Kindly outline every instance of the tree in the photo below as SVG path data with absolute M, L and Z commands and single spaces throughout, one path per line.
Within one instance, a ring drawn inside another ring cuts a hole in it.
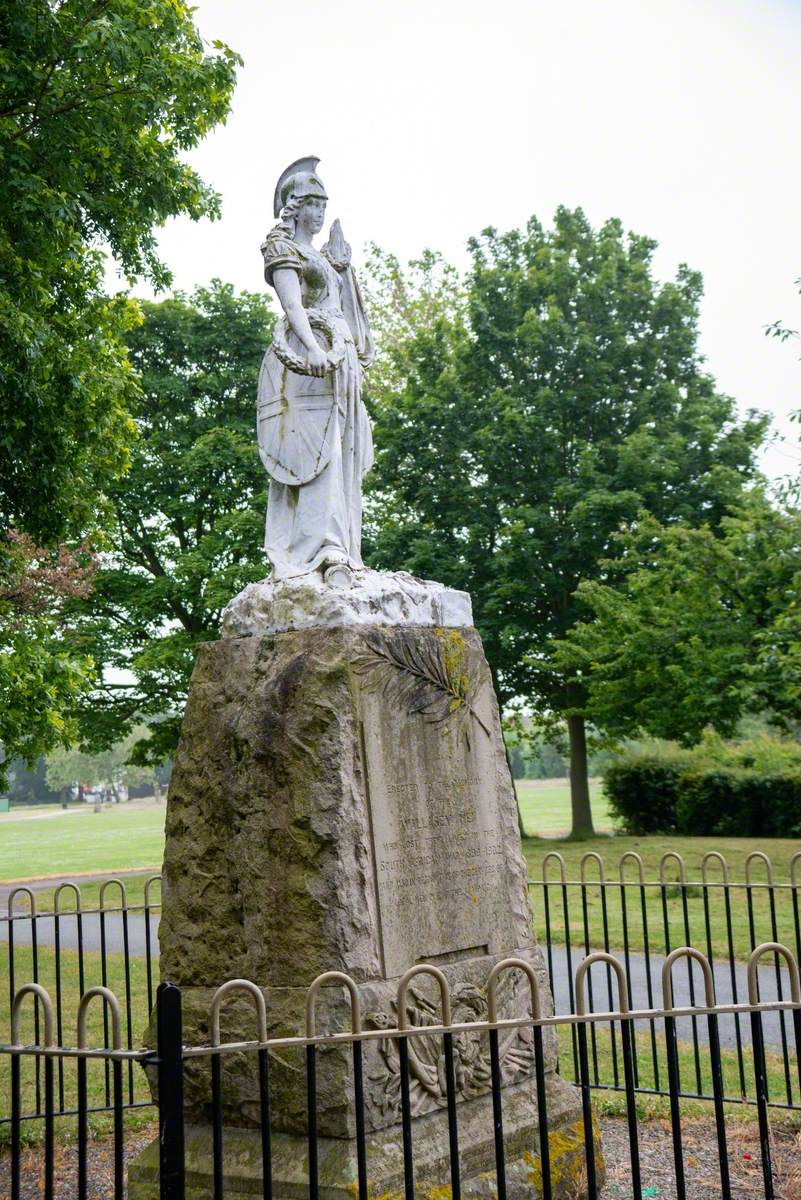
M 62 791 L 75 785 L 107 786 L 118 803 L 123 797 L 123 789 L 142 784 L 151 784 L 157 791 L 160 786 L 153 767 L 141 766 L 131 763 L 130 756 L 136 744 L 146 736 L 147 730 L 143 725 L 132 730 L 125 739 L 102 752 L 91 754 L 74 748 L 58 750 L 47 759 L 46 778 L 48 786 L 54 790 Z
M 103 489 L 124 469 L 133 429 L 128 414 L 136 386 L 123 340 L 137 319 L 137 307 L 124 296 L 108 297 L 103 290 L 104 246 L 129 278 L 146 277 L 159 289 L 169 283 L 169 273 L 157 254 L 155 230 L 169 217 L 185 213 L 195 218 L 218 215 L 218 199 L 181 157 L 227 115 L 239 57 L 218 41 L 208 54 L 192 21 L 192 9 L 182 0 L 6 0 L 0 54 L 0 158 L 4 183 L 0 197 L 0 530 L 14 525 L 46 543 L 92 524 Z
M 31 768 L 39 755 L 70 742 L 78 730 L 70 708 L 76 696 L 88 690 L 92 681 L 92 661 L 72 645 L 70 621 L 67 612 L 70 604 L 90 594 L 96 562 L 84 547 L 73 553 L 64 546 L 54 551 L 38 548 L 29 536 L 12 530 L 0 555 L 0 751 L 0 789 L 6 784 L 8 761 L 18 756 Z
M 701 276 L 682 266 L 674 281 L 659 285 L 652 276 L 653 240 L 624 232 L 616 219 L 594 231 L 581 211 L 558 210 L 552 231 L 533 218 L 524 230 L 502 234 L 490 229 L 470 243 L 472 267 L 464 283 L 464 304 L 436 308 L 430 321 L 423 315 L 388 351 L 401 386 L 395 393 L 371 383 L 378 455 L 367 519 L 372 564 L 406 569 L 469 590 L 502 704 L 522 698 L 544 723 L 568 722 L 574 834 L 592 831 L 587 779 L 586 686 L 554 663 L 551 649 L 587 611 L 578 590 L 582 581 L 597 578 L 615 549 L 614 532 L 644 508 L 665 523 L 709 524 L 714 529 L 754 471 L 754 453 L 764 434 L 765 420 L 753 414 L 738 423 L 733 401 L 716 390 L 697 349 Z M 414 277 L 377 287 L 378 306 L 388 308 Z
M 645 734 L 695 744 L 710 726 L 725 737 L 733 735 L 744 713 L 770 712 L 775 721 L 793 724 L 801 718 L 801 510 L 788 508 L 779 511 L 757 490 L 714 532 L 710 528 L 666 527 L 648 515 L 617 536 L 617 554 L 610 566 L 614 582 L 586 581 L 578 591 L 592 619 L 578 622 L 554 654 L 564 674 L 583 682 L 587 714 L 615 738 Z
M 237 590 L 267 573 L 262 548 L 267 478 L 259 459 L 255 436 L 255 402 L 259 362 L 270 339 L 273 321 L 262 295 L 234 292 L 232 287 L 216 281 L 188 297 L 180 294 L 159 303 L 143 303 L 144 323 L 129 335 L 130 357 L 141 379 L 141 391 L 132 409 L 138 434 L 126 477 L 108 488 L 113 520 L 109 534 L 111 549 L 97 575 L 92 596 L 74 606 L 81 632 L 80 647 L 96 661 L 104 678 L 79 715 L 84 741 L 95 750 L 115 743 L 144 718 L 155 718 L 133 752 L 137 761 L 164 761 L 175 749 L 197 642 L 217 637 L 222 608 Z M 130 673 L 130 682 L 121 681 L 120 672 Z
M 56 803 L 63 798 L 48 786 L 46 780 L 46 760 L 39 755 L 32 767 L 28 767 L 21 758 L 12 759 L 8 765 L 7 790 L 11 807 Z

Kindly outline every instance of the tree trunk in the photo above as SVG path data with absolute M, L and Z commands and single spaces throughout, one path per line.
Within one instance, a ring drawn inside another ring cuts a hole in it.
M 520 807 L 519 797 L 513 772 L 510 753 L 504 736 L 504 747 L 507 765 L 509 770 L 510 778 L 515 796 L 517 810 L 519 834 L 522 840 L 528 836 L 524 826 L 522 814 Z M 494 668 L 490 664 L 490 670 L 494 692 L 500 708 L 502 709 L 498 676 Z
M 506 760 L 515 797 L 517 812 L 519 833 L 522 840 L 528 836 L 525 829 L 520 804 L 519 797 L 513 772 L 511 758 L 508 747 L 504 742 Z
M 582 714 L 571 714 L 567 718 L 570 753 L 570 772 L 572 823 L 571 837 L 578 838 L 592 836 L 594 832 L 591 810 L 589 790 L 585 722 Z

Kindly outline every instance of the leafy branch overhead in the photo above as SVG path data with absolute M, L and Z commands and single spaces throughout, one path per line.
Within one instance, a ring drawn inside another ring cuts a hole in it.
M 476 710 L 475 703 L 480 686 L 479 663 L 470 663 L 463 636 L 457 631 L 435 630 L 432 638 L 425 638 L 402 631 L 397 632 L 391 641 L 375 634 L 367 636 L 368 651 L 356 657 L 354 664 L 357 673 L 366 679 L 368 685 L 380 690 L 386 698 L 411 714 L 418 713 L 431 722 L 441 722 L 455 715 L 465 724 L 471 715 L 489 737 L 491 732 Z
M 135 434 L 130 412 L 138 391 L 124 342 L 138 319 L 137 304 L 123 294 L 106 294 L 106 249 L 127 279 L 146 278 L 158 290 L 170 283 L 170 272 L 158 255 L 157 232 L 168 218 L 185 214 L 194 219 L 219 216 L 220 199 L 187 162 L 184 154 L 227 117 L 240 57 L 221 42 L 204 43 L 186 0 L 5 0 L 0 41 L 0 157 L 4 166 L 0 211 L 0 528 L 13 525 L 45 543 L 84 532 L 103 518 L 97 499 L 125 469 Z

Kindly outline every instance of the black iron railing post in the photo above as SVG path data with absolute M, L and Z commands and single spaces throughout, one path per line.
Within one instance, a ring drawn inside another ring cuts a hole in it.
M 774 1200 L 775 1195 L 771 1146 L 771 1136 L 768 1106 L 769 1100 L 761 1013 L 753 1010 L 750 1015 L 752 1031 L 752 1043 L 757 1106 L 764 1194 L 765 1200 Z
M 182 1027 L 181 990 L 176 986 L 168 982 L 158 985 L 157 994 L 159 1122 L 160 1128 L 160 1200 L 184 1200 L 184 1136 Z

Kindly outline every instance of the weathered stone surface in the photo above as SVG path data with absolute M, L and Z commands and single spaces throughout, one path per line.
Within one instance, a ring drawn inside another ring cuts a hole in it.
M 456 1023 L 487 1017 L 486 979 L 498 959 L 514 955 L 533 964 L 546 1013 L 551 1008 L 542 954 L 534 943 L 515 804 L 488 667 L 476 630 L 418 626 L 339 625 L 223 640 L 200 647 L 168 799 L 160 968 L 183 991 L 185 1044 L 209 1042 L 211 998 L 219 985 L 235 976 L 255 981 L 265 994 L 270 1038 L 302 1036 L 307 987 L 323 971 L 344 971 L 356 982 L 365 1029 L 396 1028 L 399 977 L 412 965 L 435 964 L 446 976 Z M 342 1042 L 317 1049 L 317 1125 L 330 1200 L 352 1190 L 355 1122 L 351 1050 Z M 366 1123 L 378 1193 L 401 1188 L 399 1063 L 396 1040 L 378 1036 L 363 1043 Z M 478 1177 L 493 1167 L 489 1059 L 487 1039 L 468 1032 L 454 1036 L 462 1169 L 482 1195 L 490 1185 Z M 302 1197 L 307 1107 L 303 1049 L 289 1046 L 270 1055 L 271 1107 L 279 1195 Z M 260 1113 L 256 1054 L 242 1051 L 222 1058 L 223 1113 L 232 1197 L 258 1191 L 253 1157 Z M 421 1176 L 435 1187 L 447 1164 L 442 1038 L 422 1033 L 410 1043 L 411 1097 Z M 531 1031 L 523 1027 L 500 1035 L 505 1112 L 509 1109 L 507 1154 L 521 1159 L 511 1174 L 526 1194 L 536 1194 L 523 1154 L 537 1154 Z M 194 1195 L 208 1195 L 209 1060 L 194 1057 L 186 1062 L 184 1106 L 197 1131 L 190 1137 Z M 580 1114 L 577 1092 L 557 1078 L 555 1036 L 545 1031 L 548 1104 L 555 1134 L 574 1125 Z M 407 993 L 406 1020 L 411 1027 L 440 1023 L 440 998 L 432 977 L 415 977 Z M 225 1000 L 220 1031 L 224 1042 L 256 1039 L 253 1001 L 242 994 Z M 350 1029 L 350 1008 L 344 988 L 323 988 L 317 999 L 317 1030 L 323 1034 Z M 498 985 L 500 1017 L 529 1013 L 528 983 L 519 972 L 505 972 Z M 133 1168 L 131 1197 L 149 1197 L 147 1155 Z
M 380 572 L 364 568 L 353 573 L 351 588 L 341 590 L 328 586 L 319 571 L 277 581 L 271 578 L 247 586 L 227 605 L 222 618 L 222 637 L 261 636 L 286 631 L 320 626 L 365 625 L 421 625 L 447 627 L 472 626 L 472 609 L 470 597 L 467 593 L 450 589 L 437 582 L 418 579 L 405 572 Z
M 355 1136 L 352 1057 L 348 1044 L 328 1044 L 318 1049 L 317 1094 L 318 1130 L 324 1135 L 347 1138 Z M 382 1038 L 363 1042 L 365 1121 L 368 1132 L 396 1125 L 400 1119 L 400 1075 L 396 1041 Z M 307 1124 L 305 1061 L 302 1049 L 282 1048 L 270 1061 L 271 1106 L 274 1129 L 303 1134 Z M 258 1126 L 260 1115 L 257 1064 L 252 1051 L 225 1054 L 222 1059 L 223 1121 L 232 1126 Z M 441 1036 L 423 1034 L 412 1041 L 410 1097 L 414 1117 L 443 1108 L 445 1100 Z M 487 1019 L 486 979 L 498 956 L 446 965 L 443 969 L 450 984 L 453 1021 L 460 1023 Z M 454 1038 L 458 1104 L 488 1093 L 490 1084 L 487 1037 L 462 1033 Z M 305 1029 L 306 988 L 263 988 L 268 1016 L 269 1037 L 293 1037 Z M 397 980 L 373 980 L 359 985 L 363 1024 L 367 1030 L 397 1027 Z M 529 1028 L 503 1033 L 500 1040 L 502 1079 L 507 1086 L 532 1077 L 533 1047 Z M 211 1121 L 208 1061 L 188 1058 L 185 1067 L 186 1117 L 197 1124 Z M 184 1039 L 190 1044 L 209 1042 L 209 1012 L 214 989 L 189 987 L 183 991 Z M 440 1023 L 439 992 L 430 977 L 416 977 L 408 993 L 407 1018 L 409 1025 L 423 1026 Z M 343 988 L 323 988 L 316 1007 L 318 1033 L 350 1030 L 350 1005 Z M 223 1042 L 256 1038 L 256 1025 L 252 1001 L 241 993 L 222 1010 L 221 1035 Z M 502 1019 L 526 1012 L 529 985 L 517 971 L 502 974 L 498 990 L 498 1012 Z M 534 966 L 546 997 L 547 980 L 540 952 L 533 948 L 522 953 Z M 545 1032 L 546 1068 L 553 1073 L 556 1065 L 555 1037 Z
M 535 1108 L 530 1084 L 505 1089 L 503 1117 L 508 1200 L 537 1200 L 541 1195 L 541 1170 Z M 555 1077 L 548 1089 L 552 1191 L 557 1200 L 571 1200 L 583 1194 L 583 1130 L 575 1090 Z M 493 1200 L 497 1196 L 491 1099 L 485 1096 L 459 1110 L 460 1172 L 465 1200 Z M 420 1200 L 439 1200 L 450 1195 L 447 1115 L 441 1110 L 415 1120 L 413 1132 L 415 1188 Z M 261 1140 L 257 1131 L 237 1128 L 224 1131 L 225 1195 L 230 1200 L 240 1200 L 262 1194 Z M 403 1153 L 398 1127 L 367 1136 L 366 1149 L 369 1195 L 387 1200 L 402 1200 L 404 1192 Z M 353 1200 L 358 1190 L 355 1140 L 322 1137 L 318 1141 L 320 1200 Z M 308 1146 L 301 1136 L 277 1133 L 272 1136 L 272 1175 L 275 1200 L 304 1200 L 308 1195 Z M 212 1135 L 208 1125 L 189 1125 L 186 1132 L 187 1200 L 206 1200 L 211 1193 L 212 1169 Z M 155 1141 L 129 1169 L 128 1200 L 158 1200 L 158 1145 Z M 596 1157 L 599 1182 L 603 1182 L 604 1168 L 600 1150 Z
M 487 1015 L 484 987 L 493 962 L 509 953 L 523 954 L 533 962 L 548 994 L 540 953 L 534 946 L 515 806 L 488 669 L 475 630 L 347 628 L 296 631 L 258 639 L 226 639 L 200 648 L 169 793 L 161 939 L 161 976 L 183 986 L 185 1041 L 208 1040 L 208 1009 L 214 988 L 234 976 L 252 979 L 265 991 L 271 1037 L 301 1033 L 306 989 L 315 976 L 329 969 L 345 971 L 358 983 L 366 1022 L 377 1028 L 395 1025 L 397 978 L 421 960 L 441 966 L 452 989 L 454 1009 L 470 1020 Z M 321 1057 L 319 1119 L 321 1132 L 348 1137 L 354 1127 L 349 1101 L 350 1056 L 341 1048 Z M 368 1118 L 372 1129 L 399 1119 L 395 1054 L 376 1041 L 367 1048 Z M 301 1132 L 306 1125 L 302 1071 L 275 1066 L 273 1110 L 277 1127 Z M 227 1118 L 239 1124 L 257 1119 L 255 1061 L 225 1064 Z M 421 1045 L 414 1089 L 415 1112 L 424 1112 L 442 1102 L 436 1047 Z M 438 1021 L 439 1002 L 430 980 L 421 977 L 410 992 L 408 1018 L 413 1025 Z M 252 1037 L 255 1025 L 250 1001 L 242 997 L 224 1008 L 222 1030 L 226 1041 Z M 512 1082 L 531 1071 L 531 1047 L 523 1030 L 504 1041 L 504 1077 Z M 464 1043 L 461 1099 L 487 1091 L 486 1046 L 480 1055 Z M 320 995 L 320 1029 L 348 1028 L 346 994 L 338 989 Z M 518 975 L 508 975 L 498 991 L 502 1016 L 527 1012 L 527 994 Z M 196 1063 L 187 1074 L 189 1112 L 202 1119 L 208 1104 L 207 1071 Z
M 235 975 L 269 987 L 305 987 L 320 972 L 338 968 L 359 981 L 394 977 L 419 960 L 449 962 L 533 946 L 525 867 L 520 850 L 515 804 L 488 670 L 476 631 L 337 628 L 306 630 L 257 639 L 226 639 L 200 647 L 169 794 L 164 867 L 165 896 L 160 935 L 162 975 L 184 986 L 212 987 Z M 442 705 L 416 670 L 448 669 L 469 697 L 464 701 L 445 692 Z M 430 699 L 427 712 L 409 711 Z

